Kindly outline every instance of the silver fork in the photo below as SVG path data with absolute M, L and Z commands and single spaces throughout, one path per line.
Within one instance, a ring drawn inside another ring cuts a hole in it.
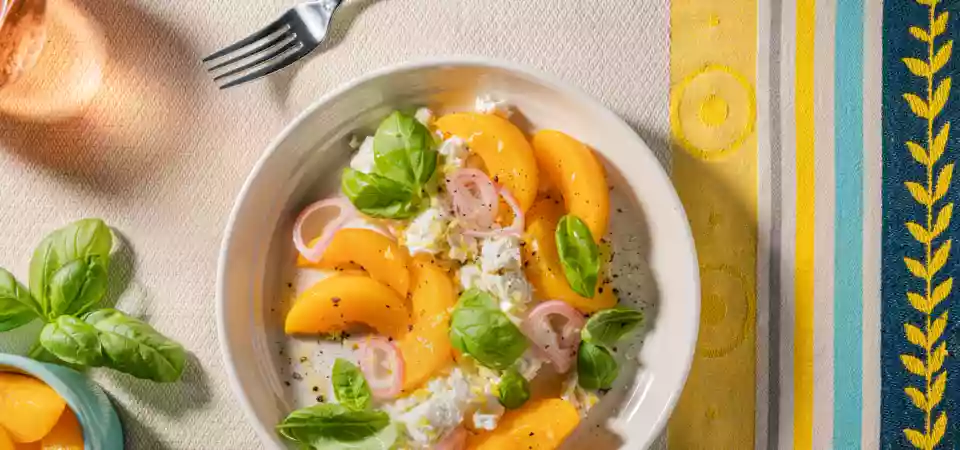
M 247 37 L 202 59 L 216 83 L 224 82 L 218 87 L 225 89 L 267 76 L 296 62 L 318 47 L 327 35 L 332 17 L 343 0 L 320 0 L 304 2 L 292 8 L 271 24 Z

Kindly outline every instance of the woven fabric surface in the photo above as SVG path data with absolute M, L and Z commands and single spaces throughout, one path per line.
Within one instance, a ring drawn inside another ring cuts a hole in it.
M 669 167 L 669 4 L 667 0 L 632 1 L 514 0 L 347 0 L 336 18 L 330 43 L 304 63 L 263 81 L 221 93 L 201 68 L 200 57 L 263 26 L 293 4 L 287 0 L 170 2 L 155 0 L 49 0 L 50 45 L 32 82 L 50 93 L 89 87 L 90 96 L 76 101 L 85 108 L 48 117 L 0 114 L 0 264 L 25 280 L 32 248 L 50 231 L 80 217 L 102 217 L 120 233 L 125 243 L 114 266 L 117 275 L 110 286 L 121 307 L 186 345 L 192 356 L 181 384 L 157 385 L 97 369 L 92 376 L 110 393 L 120 411 L 129 449 L 261 449 L 227 382 L 216 334 L 215 293 L 217 260 L 222 234 L 236 194 L 265 147 L 289 120 L 330 89 L 374 69 L 404 61 L 448 55 L 482 55 L 518 63 L 549 73 L 580 87 L 626 119 Z M 38 330 L 37 326 L 0 336 L 0 351 L 23 351 Z

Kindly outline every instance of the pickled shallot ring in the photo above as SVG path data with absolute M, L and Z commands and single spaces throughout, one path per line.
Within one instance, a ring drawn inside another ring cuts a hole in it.
M 314 263 L 319 262 L 323 254 L 336 232 L 349 220 L 356 216 L 356 211 L 347 199 L 340 197 L 336 197 L 316 202 L 310 205 L 301 212 L 296 221 L 293 230 L 293 241 L 296 248 L 305 259 Z M 303 235 L 303 226 L 312 215 L 324 209 L 334 207 L 339 209 L 338 215 L 324 226 L 319 238 L 311 246 L 307 245 Z

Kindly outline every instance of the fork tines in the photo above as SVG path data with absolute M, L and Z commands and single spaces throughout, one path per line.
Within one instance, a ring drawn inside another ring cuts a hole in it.
M 221 90 L 263 77 L 283 68 L 300 58 L 304 47 L 291 23 L 292 14 L 287 13 L 271 24 L 247 37 L 204 58 L 203 62 L 216 81 Z

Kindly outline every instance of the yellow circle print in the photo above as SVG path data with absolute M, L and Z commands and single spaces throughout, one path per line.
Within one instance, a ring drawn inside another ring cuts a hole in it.
M 746 78 L 727 66 L 717 65 L 710 65 L 689 76 L 676 86 L 676 93 L 672 96 L 671 115 L 672 127 L 677 140 L 689 153 L 698 158 L 709 160 L 720 158 L 739 148 L 745 139 L 753 132 L 756 113 L 755 94 L 753 88 Z
M 753 324 L 753 295 L 746 288 L 747 284 L 743 275 L 737 272 L 735 268 L 724 265 L 704 266 L 701 270 L 702 284 L 700 336 L 698 343 L 699 350 L 707 357 L 721 357 L 738 347 L 742 343 Z

